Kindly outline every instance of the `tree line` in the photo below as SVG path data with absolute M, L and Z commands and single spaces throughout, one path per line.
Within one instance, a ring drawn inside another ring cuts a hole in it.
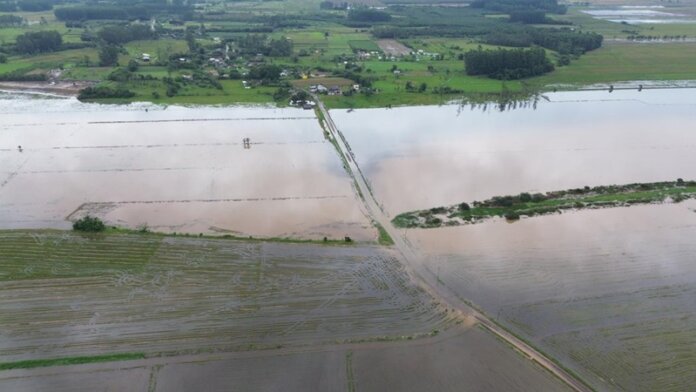
M 480 47 L 477 49 L 466 52 L 464 56 L 466 73 L 469 75 L 484 75 L 494 79 L 508 80 L 525 78 L 539 75 L 553 71 L 555 66 L 547 59 L 545 51 L 541 48 L 521 49 L 506 49 L 484 50 Z
M 564 5 L 559 5 L 557 0 L 475 0 L 469 5 L 473 8 L 479 8 L 506 13 L 521 11 L 540 11 L 559 14 L 565 14 L 568 8 Z
M 568 54 L 580 55 L 584 53 L 601 47 L 603 40 L 603 36 L 599 34 L 590 32 L 584 33 L 566 29 L 536 28 L 531 27 L 518 31 L 499 31 L 488 34 L 484 39 L 485 44 L 518 47 L 528 47 L 533 45 L 537 45 L 552 50 L 556 51 L 563 55 Z
M 28 12 L 32 12 L 45 11 L 53 9 L 53 3 L 49 0 L 23 0 L 18 2 L 12 1 L 0 1 L 0 12 L 14 12 L 18 10 Z

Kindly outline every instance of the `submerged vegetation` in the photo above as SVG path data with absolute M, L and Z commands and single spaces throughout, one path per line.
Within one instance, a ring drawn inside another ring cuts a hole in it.
M 410 212 L 400 214 L 392 220 L 397 227 L 414 228 L 430 228 L 475 223 L 495 217 L 502 217 L 511 221 L 517 220 L 524 216 L 534 216 L 558 213 L 564 210 L 573 210 L 628 206 L 638 204 L 645 204 L 669 201 L 678 202 L 696 197 L 696 181 L 686 181 L 679 179 L 673 182 L 639 183 L 623 185 L 616 185 L 589 187 L 535 194 L 523 193 L 512 196 L 496 196 L 485 201 L 463 202 L 457 205 Z

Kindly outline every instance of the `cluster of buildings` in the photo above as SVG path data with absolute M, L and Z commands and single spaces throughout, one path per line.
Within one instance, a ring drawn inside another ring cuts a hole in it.
M 335 95 L 340 95 L 344 93 L 340 86 L 336 85 L 328 87 L 321 84 L 317 84 L 315 85 L 311 85 L 309 88 L 310 93 L 318 94 Z M 360 92 L 360 84 L 355 84 L 350 87 L 355 92 Z

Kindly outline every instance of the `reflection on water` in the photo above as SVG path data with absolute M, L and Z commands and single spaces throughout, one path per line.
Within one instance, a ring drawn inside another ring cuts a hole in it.
M 470 300 L 492 316 L 562 360 L 601 389 L 607 388 L 607 380 L 613 380 L 611 389 L 636 390 L 688 390 L 696 381 L 693 369 L 696 364 L 693 354 L 696 345 L 696 247 L 696 201 L 690 200 L 680 204 L 634 206 L 629 208 L 590 210 L 527 219 L 511 224 L 502 221 L 450 228 L 407 231 L 409 240 L 426 254 L 426 267 L 459 296 Z
M 547 94 L 536 106 L 501 112 L 473 110 L 455 105 L 436 107 L 410 107 L 391 109 L 372 109 L 352 111 L 334 110 L 332 116 L 347 138 L 377 198 L 391 215 L 406 211 L 481 199 L 497 195 L 548 191 L 594 185 L 672 180 L 678 178 L 696 178 L 696 135 L 692 128 L 696 121 L 696 89 L 673 89 L 669 90 L 564 92 Z
M 72 99 L 29 98 L 25 95 L 0 96 L 0 228 L 70 227 L 67 219 L 90 213 L 103 217 L 111 223 L 134 228 L 144 224 L 155 230 L 183 232 L 222 232 L 259 236 L 293 236 L 305 238 L 340 238 L 371 239 L 374 234 L 331 145 L 325 141 L 313 113 L 301 110 L 245 107 L 165 107 L 148 104 L 113 106 L 80 103 Z M 252 139 L 248 149 L 242 142 L 244 138 Z

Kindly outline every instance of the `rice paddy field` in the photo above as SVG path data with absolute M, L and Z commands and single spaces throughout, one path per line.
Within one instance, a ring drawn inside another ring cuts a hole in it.
M 143 352 L 147 355 L 178 354 L 277 348 L 287 345 L 300 345 L 425 336 L 450 324 L 448 314 L 431 297 L 410 284 L 408 277 L 390 251 L 372 247 L 239 242 L 234 240 L 130 235 L 83 236 L 61 231 L 5 231 L 0 234 L 0 292 L 0 362 L 121 353 Z
M 440 391 L 460 391 L 464 384 L 469 391 L 503 390 L 510 391 L 524 391 L 540 388 L 545 391 L 568 391 L 563 385 L 529 361 L 510 350 L 481 329 L 464 327 L 424 340 L 354 344 L 293 351 L 284 349 L 278 350 L 160 358 L 114 363 L 0 372 L 0 387 L 17 391 L 58 391 L 93 390 L 97 388 L 120 390 L 126 388 L 133 391 L 189 391 L 205 385 L 207 391 L 243 391 L 247 390 L 292 391 L 321 390 L 326 391 L 382 391 L 396 386 L 402 391 L 418 391 L 436 388 Z M 423 366 L 415 366 L 419 359 L 427 359 Z

